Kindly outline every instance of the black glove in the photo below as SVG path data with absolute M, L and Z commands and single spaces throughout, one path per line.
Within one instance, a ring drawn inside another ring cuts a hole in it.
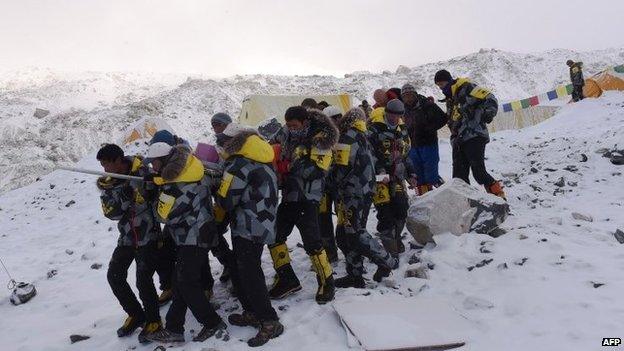
M 149 173 L 151 174 L 148 174 L 143 177 L 143 181 L 146 182 L 153 182 L 155 177 L 157 176 L 157 175 L 153 173 Z

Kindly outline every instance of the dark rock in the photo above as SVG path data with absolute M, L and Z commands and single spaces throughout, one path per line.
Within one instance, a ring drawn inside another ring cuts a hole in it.
M 52 189 L 54 189 L 56 185 L 54 184 L 49 184 L 49 188 Z
M 52 269 L 47 272 L 47 278 L 50 279 L 57 275 L 58 273 L 59 272 L 55 269 Z
M 74 343 L 86 340 L 90 338 L 90 336 L 83 335 L 79 335 L 73 334 L 75 335 L 70 335 L 70 340 L 73 345 Z
M 435 264 L 433 263 L 427 263 L 427 268 L 430 270 L 434 270 L 435 266 Z
M 90 267 L 91 269 L 98 270 L 102 267 L 102 264 L 98 263 L 93 263 Z
M 416 267 L 418 268 L 407 269 L 405 272 L 405 278 L 411 278 L 428 279 L 427 269 L 424 267 Z
M 532 166 L 530 170 L 532 174 L 533 173 L 538 173 L 539 171 L 537 168 L 533 167 Z
M 573 212 L 572 215 L 573 218 L 577 220 L 580 220 L 589 222 L 593 222 L 593 217 L 589 215 L 582 214 L 577 212 Z
M 581 161 L 579 162 L 587 162 L 588 160 L 588 156 L 585 154 L 581 154 Z
M 71 255 L 75 252 L 71 251 L 73 250 L 67 249 L 65 251 L 66 254 Z
M 569 165 L 564 168 L 563 169 L 570 172 L 574 172 L 573 173 L 578 171 L 578 167 L 577 167 L 573 165 Z
M 34 113 L 33 114 L 34 117 L 40 119 L 45 117 L 50 114 L 50 111 L 48 110 L 43 109 L 39 108 L 36 108 Z
M 560 177 L 558 181 L 553 184 L 558 187 L 562 187 L 565 186 L 565 181 L 564 177 Z
M 618 228 L 614 234 L 614 235 L 616 239 L 620 244 L 624 244 L 624 232 L 621 230 L 619 229 Z
M 544 170 L 549 172 L 553 172 L 557 171 L 557 169 L 551 168 L 545 168 Z
M 591 282 L 594 288 L 598 288 L 606 284 L 603 283 L 593 282 L 592 282 Z
M 409 264 L 413 264 L 420 263 L 421 261 L 417 254 L 414 254 L 409 258 L 408 263 Z
M 482 247 L 481 246 L 479 250 L 481 253 L 488 254 L 493 252 L 491 251 L 487 248 L 488 247 L 483 246 Z
M 485 266 L 493 262 L 493 259 L 485 259 L 475 265 L 476 268 L 480 268 Z
M 528 258 L 526 257 L 523 258 L 519 260 L 517 260 L 513 263 L 519 266 L 521 266 L 525 264 L 528 260 Z
M 74 203 L 75 205 L 75 201 L 74 200 L 70 200 L 65 206 L 65 207 L 69 207 L 73 205 Z

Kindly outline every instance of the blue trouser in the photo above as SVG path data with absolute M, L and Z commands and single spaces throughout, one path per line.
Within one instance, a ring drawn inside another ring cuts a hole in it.
M 431 185 L 438 184 L 440 181 L 438 166 L 440 160 L 439 155 L 438 144 L 431 145 L 411 147 L 409 154 L 409 157 L 413 165 L 416 172 L 417 180 L 418 185 Z

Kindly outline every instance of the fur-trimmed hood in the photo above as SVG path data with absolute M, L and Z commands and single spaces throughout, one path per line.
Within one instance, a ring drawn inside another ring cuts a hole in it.
M 204 168 L 200 160 L 191 154 L 191 150 L 186 145 L 176 145 L 173 148 L 166 163 L 161 170 L 161 177 L 155 178 L 154 181 L 158 186 L 165 183 L 182 182 L 198 182 L 204 177 Z
M 361 108 L 357 107 L 351 109 L 344 114 L 338 121 L 338 127 L 341 134 L 346 133 L 350 128 L 355 128 L 363 132 L 366 131 L 366 116 L 364 112 Z M 364 128 L 364 130 L 360 129 Z
M 224 144 L 223 149 L 226 154 L 226 158 L 229 158 L 230 156 L 239 155 L 257 162 L 266 163 L 271 163 L 274 158 L 274 151 L 270 144 L 259 135 L 257 131 L 251 129 L 247 129 L 240 132 L 234 136 Z
M 319 149 L 324 150 L 332 149 L 334 145 L 338 142 L 339 136 L 339 131 L 332 119 L 317 109 L 310 109 L 308 111 L 310 118 L 310 130 L 309 134 L 311 145 Z

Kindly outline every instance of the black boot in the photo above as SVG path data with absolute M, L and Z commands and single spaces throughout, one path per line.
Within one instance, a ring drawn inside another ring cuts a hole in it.
M 360 276 L 347 275 L 347 276 L 336 279 L 334 283 L 336 288 L 356 288 L 360 289 L 365 288 L 366 285 L 364 279 Z
M 230 271 L 228 267 L 226 266 L 224 266 L 223 271 L 219 278 L 220 282 L 224 283 L 230 280 Z
M 133 334 L 135 330 L 142 326 L 146 319 L 142 316 L 128 316 L 121 327 L 117 331 L 118 337 L 124 337 Z
M 176 343 L 183 343 L 185 340 L 183 333 L 177 333 L 170 331 L 166 329 L 161 329 L 153 333 L 148 334 L 144 337 L 149 341 L 163 343 L 167 344 Z
M 324 249 L 323 249 L 310 256 L 312 263 L 317 275 L 318 289 L 316 295 L 316 300 L 318 304 L 324 304 L 334 299 L 335 291 L 332 268 L 328 260 L 327 255 Z
M 225 341 L 229 340 L 229 335 L 227 331 L 227 325 L 221 321 L 220 323 L 213 327 L 204 326 L 201 330 L 193 339 L 194 342 L 202 342 L 213 336 L 217 339 L 220 339 Z
M 299 291 L 302 289 L 300 282 L 294 272 L 291 265 L 287 263 L 287 265 L 280 267 L 276 273 L 274 280 L 273 286 L 269 289 L 269 295 L 270 299 L 275 299 L 277 300 L 282 299 Z
M 385 267 L 379 266 L 378 267 L 378 268 L 376 272 L 375 272 L 373 276 L 373 280 L 377 282 L 381 282 L 383 278 L 390 276 L 391 270 L 391 269 Z
M 256 336 L 252 338 L 247 342 L 249 347 L 257 347 L 265 344 L 271 339 L 276 338 L 282 334 L 284 330 L 283 325 L 279 321 L 275 320 L 276 321 L 263 321 L 259 330 Z
M 166 289 L 168 290 L 163 290 L 159 296 L 158 299 L 159 306 L 161 306 L 165 305 L 172 300 L 173 293 L 172 289 Z
M 285 243 L 281 243 L 270 247 L 270 253 L 276 273 L 272 287 L 269 290 L 269 295 L 270 299 L 282 299 L 302 289 L 299 281 L 290 263 L 290 259 L 288 249 Z

